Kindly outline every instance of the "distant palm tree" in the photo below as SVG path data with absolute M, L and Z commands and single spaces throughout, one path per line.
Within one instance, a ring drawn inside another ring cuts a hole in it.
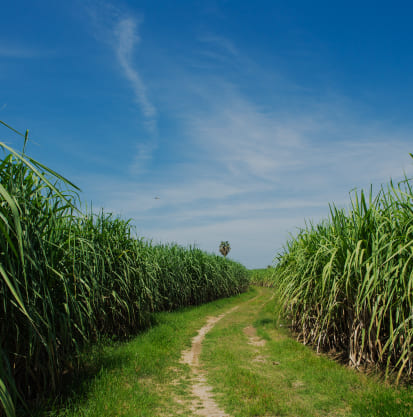
M 227 256 L 231 249 L 230 245 L 228 241 L 222 241 L 219 247 L 219 250 L 221 254 L 225 257 Z

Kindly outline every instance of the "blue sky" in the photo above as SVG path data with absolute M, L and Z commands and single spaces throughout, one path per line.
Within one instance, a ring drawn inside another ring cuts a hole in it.
M 29 128 L 31 140 L 27 153 L 66 176 L 82 189 L 82 201 L 134 220 L 138 234 L 154 241 L 194 244 L 209 252 L 217 253 L 220 240 L 228 240 L 232 247 L 230 257 L 251 268 L 268 266 L 289 237 L 308 219 L 318 220 L 328 215 L 328 203 L 347 206 L 350 190 L 379 184 L 413 174 L 413 165 L 408 153 L 413 151 L 413 120 L 411 116 L 413 97 L 412 6 L 408 2 L 246 1 L 202 0 L 186 1 L 62 1 L 40 0 L 4 3 L 0 19 L 0 119 L 22 131 Z M 0 139 L 20 150 L 21 139 L 0 128 Z

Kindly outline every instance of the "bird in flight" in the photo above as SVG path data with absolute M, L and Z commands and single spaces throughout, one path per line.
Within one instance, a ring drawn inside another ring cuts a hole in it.
M 161 198 L 159 196 L 155 196 L 154 198 L 155 200 L 159 200 Z

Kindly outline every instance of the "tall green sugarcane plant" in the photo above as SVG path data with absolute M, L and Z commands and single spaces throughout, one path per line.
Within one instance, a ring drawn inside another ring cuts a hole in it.
M 2 302 L 0 309 L 0 400 L 7 415 L 13 415 L 16 398 L 20 396 L 13 374 L 16 368 L 24 367 L 28 352 L 33 351 L 35 344 L 40 343 L 46 351 L 51 347 L 44 335 L 30 304 L 30 292 L 34 293 L 37 289 L 32 286 L 32 270 L 37 258 L 42 257 L 42 253 L 36 253 L 38 238 L 44 230 L 45 215 L 49 214 L 53 208 L 61 210 L 73 209 L 72 196 L 64 195 L 52 181 L 60 181 L 76 189 L 72 183 L 55 172 L 31 158 L 8 147 L 4 142 L 0 142 L 0 147 L 9 154 L 0 162 L 0 278 L 0 293 Z M 23 135 L 0 120 L 1 124 L 24 137 L 24 148 L 28 139 L 28 131 Z M 11 327 L 17 330 L 16 337 L 10 331 Z M 56 207 L 56 198 L 61 201 L 60 207 Z M 36 232 L 32 234 L 27 233 L 30 229 Z M 31 216 L 31 223 L 25 220 Z M 22 345 L 27 351 L 21 352 Z M 30 254 L 28 248 L 32 249 Z
M 367 364 L 384 368 L 387 376 L 393 374 L 397 383 L 403 376 L 410 379 L 413 375 L 413 199 L 412 180 L 406 178 L 397 185 L 391 182 L 387 187 L 383 186 L 375 197 L 372 192 L 355 192 L 351 200 L 351 208 L 347 211 L 331 206 L 329 219 L 316 225 L 310 224 L 295 238 L 289 241 L 281 254 L 277 258 L 278 262 L 273 276 L 274 284 L 280 298 L 280 314 L 288 313 L 299 336 L 306 343 L 312 343 L 319 349 L 333 349 L 340 352 L 352 366 L 358 367 Z
M 61 384 L 63 374 L 76 368 L 81 347 L 105 335 L 124 337 L 148 325 L 152 311 L 170 310 L 189 305 L 193 305 L 241 292 L 248 286 L 248 273 L 242 265 L 192 248 L 187 249 L 174 245 L 155 245 L 135 237 L 130 222 L 105 213 L 82 213 L 79 209 L 78 188 L 68 180 L 40 163 L 0 141 L 4 157 L 0 159 L 0 401 L 0 415 L 15 416 L 17 405 L 24 413 L 24 404 L 40 400 L 44 394 L 57 392 Z M 29 133 L 22 134 L 1 121 L 5 127 L 22 136 L 25 149 Z

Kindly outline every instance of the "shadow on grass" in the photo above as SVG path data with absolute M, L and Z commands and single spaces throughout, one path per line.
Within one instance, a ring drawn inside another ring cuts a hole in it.
M 256 320 L 254 323 L 254 327 L 264 326 L 268 324 L 275 324 L 275 319 L 269 318 L 261 318 L 263 319 Z
M 139 335 L 143 335 L 160 323 L 160 320 L 153 314 L 144 329 L 139 329 L 125 337 L 102 338 L 100 341 L 84 347 L 80 356 L 72 362 L 78 362 L 78 366 L 72 366 L 66 370 L 62 377 L 60 390 L 56 393 L 49 393 L 49 397 L 38 398 L 37 400 L 29 404 L 29 414 L 22 409 L 17 409 L 17 416 L 26 417 L 30 416 L 35 417 L 42 417 L 59 415 L 59 412 L 72 403 L 81 404 L 85 402 L 88 398 L 93 385 L 93 381 L 97 380 L 100 375 L 123 369 L 133 358 L 133 352 L 120 348 L 134 339 Z

